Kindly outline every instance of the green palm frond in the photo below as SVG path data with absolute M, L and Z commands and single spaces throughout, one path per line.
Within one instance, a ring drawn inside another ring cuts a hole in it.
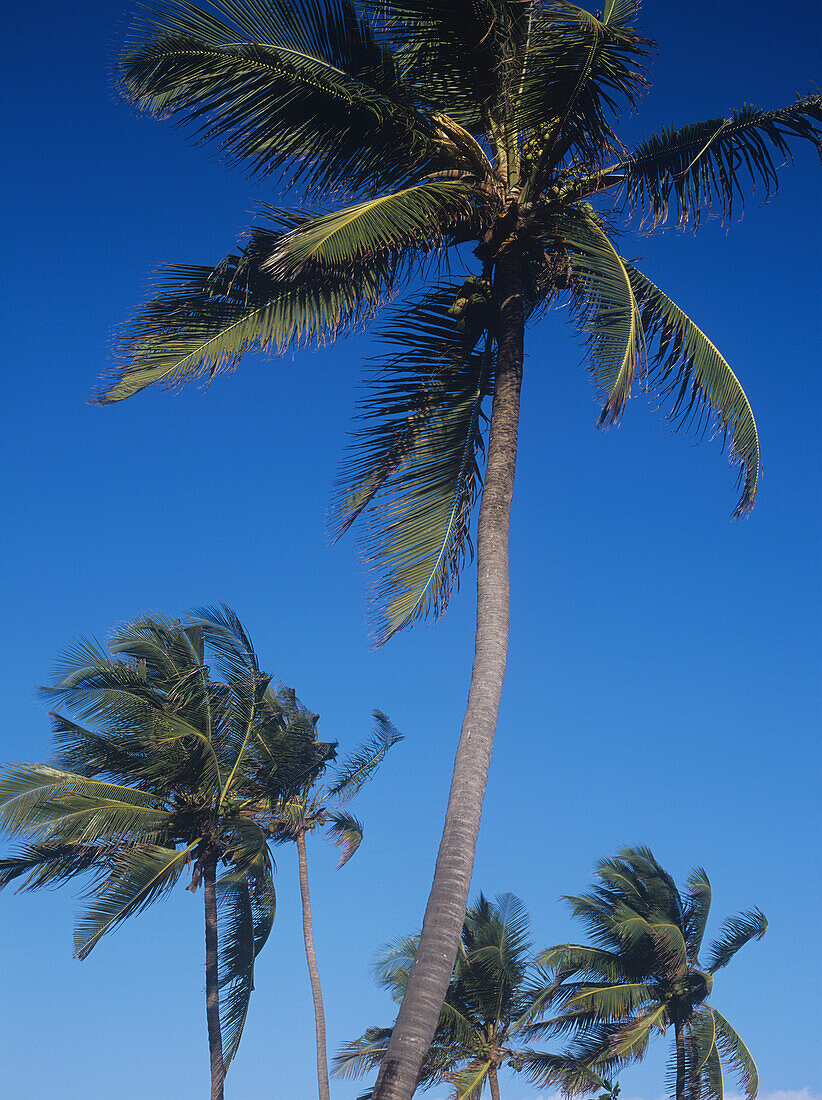
M 436 151 L 427 128 L 403 90 L 389 52 L 381 46 L 351 0 L 302 0 L 297 5 L 277 0 L 263 7 L 252 0 L 215 0 L 201 7 L 183 0 L 160 1 L 151 6 L 133 30 L 118 72 L 123 94 L 144 111 L 187 124 L 197 139 L 217 146 L 227 158 L 263 175 L 288 168 L 307 191 L 369 188 L 408 177 L 409 165 L 426 166 Z
M 102 935 L 116 927 L 122 920 L 141 911 L 174 886 L 190 859 L 198 841 L 194 840 L 180 850 L 151 845 L 120 850 L 113 858 L 113 870 L 92 892 L 93 901 L 78 921 L 75 933 L 75 953 L 81 960 L 88 955 Z
M 122 400 L 157 382 L 173 390 L 199 378 L 208 382 L 217 374 L 234 370 L 243 356 L 254 347 L 280 355 L 288 348 L 329 341 L 374 315 L 394 280 L 390 263 L 374 257 L 366 265 L 352 265 L 344 272 L 325 272 L 322 278 L 276 279 L 261 270 L 260 261 L 275 252 L 283 233 L 255 229 L 245 253 L 228 255 L 216 268 L 190 265 L 168 265 L 160 269 L 154 295 L 122 332 L 117 351 L 117 364 L 103 380 L 95 400 L 102 405 Z
M 610 985 L 595 985 L 584 983 L 570 987 L 570 994 L 564 1002 L 569 1010 L 590 1013 L 596 1018 L 609 1019 L 620 1019 L 657 998 L 656 990 L 646 982 L 635 982 Z
M 687 881 L 687 912 L 688 930 L 686 938 L 688 946 L 689 962 L 696 963 L 701 948 L 705 930 L 710 911 L 712 895 L 710 882 L 706 872 L 703 868 L 696 868 L 689 875 Z
M 556 1054 L 539 1051 L 530 1051 L 521 1055 L 522 1071 L 540 1088 L 559 1088 L 566 1096 L 589 1096 L 595 1091 L 604 1087 L 604 1078 L 614 1061 L 603 1063 L 602 1074 L 584 1061 L 564 1054 Z
M 574 277 L 574 303 L 577 322 L 586 336 L 592 375 L 605 400 L 597 426 L 617 423 L 631 393 L 637 368 L 644 351 L 644 331 L 639 307 L 626 264 L 593 213 L 584 214 L 580 219 L 567 219 L 566 233 L 572 247 L 571 260 Z
M 755 1100 L 759 1085 L 759 1078 L 756 1064 L 746 1045 L 728 1021 L 715 1009 L 711 1008 L 716 1028 L 716 1040 L 722 1060 L 730 1062 L 736 1072 L 738 1085 L 743 1091 L 748 1100 Z
M 659 390 L 663 401 L 669 400 L 673 403 L 669 416 L 677 426 L 693 427 L 700 433 L 714 425 L 719 433 L 731 440 L 730 464 L 738 466 L 742 493 L 734 513 L 735 517 L 743 515 L 753 506 L 757 493 L 760 459 L 759 439 L 751 406 L 736 376 L 724 358 L 707 337 L 673 301 L 632 265 L 626 264 L 640 309 L 647 345 L 657 342 L 656 350 L 649 355 L 648 383 Z
M 269 867 L 264 865 L 255 875 L 235 870 L 221 877 L 216 886 L 219 927 L 219 963 L 220 1015 L 224 1063 L 227 1070 L 238 1048 L 247 1015 L 251 992 L 254 987 L 254 964 L 270 933 L 275 913 L 276 898 Z
M 558 975 L 578 974 L 598 977 L 611 981 L 633 977 L 630 964 L 617 953 L 598 948 L 574 944 L 564 944 L 545 949 L 538 956 L 540 963 Z
M 691 1071 L 692 1076 L 695 1080 L 703 1073 L 712 1055 L 716 1050 L 716 1019 L 711 1009 L 707 1007 L 699 1007 L 688 1022 L 687 1029 L 693 1052 Z
M 324 278 L 326 271 L 338 272 L 376 256 L 405 258 L 421 248 L 426 252 L 436 247 L 475 237 L 481 223 L 481 210 L 477 207 L 483 193 L 469 183 L 459 180 L 444 180 L 427 182 L 307 220 L 279 239 L 272 254 L 262 262 L 262 270 L 277 278 L 286 279 L 300 275 L 307 269 L 315 271 L 316 278 Z
M 385 714 L 378 710 L 374 710 L 375 732 L 371 739 L 362 746 L 340 766 L 335 778 L 329 787 L 329 794 L 343 803 L 350 801 L 367 781 L 371 779 L 390 749 L 404 738 Z
M 741 948 L 752 939 L 761 939 L 767 930 L 768 924 L 766 917 L 757 907 L 736 915 L 723 922 L 718 939 L 711 945 L 708 962 L 708 970 L 712 974 L 726 965 Z
M 618 1058 L 624 1062 L 642 1060 L 646 1054 L 652 1034 L 656 1030 L 664 1033 L 666 1022 L 666 1005 L 655 1005 L 639 1016 L 624 1023 L 611 1036 L 609 1046 L 609 1054 Z
M 653 44 L 639 36 L 632 25 L 633 4 L 608 3 L 601 19 L 575 4 L 560 2 L 549 12 L 536 17 L 524 69 L 515 121 L 524 132 L 547 130 L 525 191 L 526 196 L 538 191 L 552 171 L 571 150 L 586 164 L 599 164 L 607 149 L 617 141 L 611 125 L 626 105 L 633 107 L 648 83 L 643 62 Z
M 374 967 L 374 973 L 378 983 L 391 991 L 394 1000 L 401 1001 L 410 971 L 415 959 L 419 943 L 419 936 L 403 937 L 383 946 Z
M 404 346 L 405 351 L 387 361 L 383 371 L 371 381 L 368 397 L 361 403 L 359 417 L 363 425 L 356 435 L 336 491 L 336 533 L 340 534 L 363 512 L 367 513 L 362 545 L 364 558 L 378 574 L 373 587 L 378 645 L 404 626 L 431 613 L 437 618 L 445 609 L 464 560 L 471 552 L 469 521 L 479 486 L 479 454 L 482 448 L 481 404 L 489 389 L 493 355 L 489 337 L 484 353 L 475 350 L 449 311 L 459 289 L 454 284 L 424 296 L 419 304 L 398 311 L 385 337 Z
M 56 886 L 98 865 L 106 860 L 106 852 L 95 845 L 64 844 L 48 842 L 23 846 L 17 855 L 0 860 L 0 889 L 5 888 L 13 881 L 25 875 L 25 880 L 17 887 L 19 892 L 45 887 Z
M 393 1029 L 372 1027 L 367 1029 L 361 1038 L 344 1043 L 340 1050 L 335 1056 L 333 1062 L 333 1075 L 343 1078 L 356 1077 L 379 1067 L 388 1047 Z
M 717 1046 L 715 1044 L 706 1062 L 701 1083 L 707 1100 L 724 1100 L 725 1095 L 723 1070 Z
M 454 1100 L 479 1100 L 484 1086 L 488 1078 L 489 1071 L 492 1067 L 492 1063 L 484 1059 L 474 1059 L 464 1069 L 450 1073 L 448 1079 L 454 1090 Z
M 735 204 L 744 205 L 743 185 L 759 186 L 764 197 L 768 199 L 778 188 L 778 162 L 792 160 L 791 142 L 797 139 L 808 141 L 822 156 L 822 95 L 816 93 L 798 98 L 787 107 L 767 112 L 748 104 L 730 116 L 687 125 L 678 130 L 667 128 L 635 147 L 628 157 L 609 170 L 623 174 L 629 208 L 656 225 L 666 220 L 671 209 L 680 224 L 698 226 L 703 214 L 719 214 L 725 222 L 731 218 Z
M 340 811 L 336 811 L 328 815 L 327 824 L 328 838 L 339 847 L 341 852 L 337 868 L 341 868 L 356 852 L 362 840 L 363 834 L 363 828 L 361 822 L 351 815 Z

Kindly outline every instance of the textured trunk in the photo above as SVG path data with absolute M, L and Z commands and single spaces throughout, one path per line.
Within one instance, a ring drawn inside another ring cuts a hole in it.
M 218 961 L 218 942 L 216 888 L 217 855 L 210 855 L 205 861 L 203 867 L 203 877 L 205 908 L 206 978 L 206 1006 L 211 1075 L 211 1100 L 224 1100 L 223 1084 L 225 1073 L 223 1059 L 219 1012 Z
M 305 835 L 302 831 L 297 834 L 296 843 L 298 854 L 305 952 L 308 966 L 314 1004 L 316 1039 L 318 1091 L 320 1100 L 330 1100 L 327 1061 L 325 1022 L 321 988 L 314 946 L 305 839 Z
M 409 1100 L 416 1088 L 421 1065 L 432 1040 L 451 974 L 463 924 L 506 663 L 509 623 L 508 531 L 515 470 L 524 334 L 521 259 L 511 253 L 499 259 L 495 276 L 495 294 L 499 309 L 498 358 L 489 439 L 488 459 L 477 529 L 477 624 L 474 662 L 465 716 L 457 752 L 443 833 L 416 958 L 374 1092 L 373 1100 Z
M 675 1036 L 676 1070 L 675 1100 L 685 1100 L 686 1068 L 686 1057 L 684 1037 L 684 1026 L 682 1022 L 676 1020 L 674 1024 Z
M 496 1066 L 492 1066 L 489 1071 L 489 1083 L 492 1100 L 500 1100 L 500 1096 Z

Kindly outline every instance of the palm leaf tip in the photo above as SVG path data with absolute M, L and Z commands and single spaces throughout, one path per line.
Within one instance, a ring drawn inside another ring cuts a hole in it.
M 727 965 L 736 953 L 749 941 L 761 939 L 767 930 L 768 922 L 763 912 L 756 907 L 729 918 L 724 922 L 718 938 L 711 946 L 708 963 L 709 972 L 713 973 Z

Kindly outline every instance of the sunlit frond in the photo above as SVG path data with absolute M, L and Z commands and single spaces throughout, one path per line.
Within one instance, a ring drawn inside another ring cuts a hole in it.
M 757 907 L 736 915 L 723 922 L 718 939 L 710 946 L 708 965 L 709 972 L 713 973 L 725 966 L 742 947 L 752 939 L 761 939 L 767 930 L 768 924 L 766 917 Z
M 716 1042 L 723 1060 L 730 1062 L 736 1074 L 738 1087 L 742 1089 L 748 1100 L 755 1100 L 759 1085 L 759 1078 L 756 1064 L 746 1045 L 728 1021 L 715 1009 L 711 1008 L 716 1028 Z
M 329 787 L 329 794 L 344 803 L 350 801 L 373 775 L 380 765 L 390 749 L 404 738 L 385 714 L 378 710 L 374 710 L 375 732 L 371 739 L 362 746 L 340 766 L 335 778 Z

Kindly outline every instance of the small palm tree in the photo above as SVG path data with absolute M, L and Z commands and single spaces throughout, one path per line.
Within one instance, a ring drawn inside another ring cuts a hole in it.
M 671 1085 L 676 1100 L 697 1097 L 724 1100 L 722 1063 L 734 1070 L 748 1100 L 754 1100 L 758 1089 L 758 1072 L 750 1051 L 729 1022 L 710 1002 L 715 974 L 750 940 L 763 937 L 768 922 L 757 908 L 726 919 L 704 962 L 699 959 L 711 903 L 711 886 L 703 868 L 691 872 L 684 895 L 646 847 L 627 848 L 598 864 L 595 873 L 599 882 L 590 893 L 567 898 L 573 914 L 584 922 L 595 946 L 568 944 L 551 948 L 540 954 L 541 963 L 554 973 L 557 984 L 551 998 L 564 1007 L 562 1015 L 530 1029 L 535 1036 L 543 1029 L 567 1030 L 575 1037 L 564 1061 L 548 1055 L 532 1054 L 525 1068 L 541 1085 L 558 1084 L 570 1093 L 591 1091 L 590 1070 L 604 1076 L 644 1056 L 652 1036 L 673 1030 Z
M 343 808 L 373 775 L 391 747 L 403 739 L 383 712 L 375 711 L 376 731 L 371 741 L 355 753 L 340 769 L 330 784 L 311 788 L 290 796 L 275 798 L 269 831 L 274 840 L 280 842 L 292 841 L 297 847 L 302 908 L 304 942 L 314 1005 L 317 1055 L 318 1088 L 320 1100 L 329 1100 L 330 1094 L 328 1075 L 325 1021 L 321 986 L 314 942 L 305 836 L 317 829 L 325 829 L 329 838 L 342 849 L 338 869 L 348 861 L 360 845 L 363 834 L 362 824 Z
M 471 525 L 476 506 L 477 610 L 474 664 L 439 854 L 414 969 L 377 1087 L 379 1100 L 408 1100 L 433 1034 L 460 940 L 505 669 L 509 624 L 508 537 L 516 462 L 525 328 L 552 305 L 565 305 L 574 331 L 586 341 L 592 375 L 602 397 L 601 426 L 617 422 L 641 379 L 663 397 L 676 426 L 717 427 L 742 483 L 735 515 L 751 509 L 757 492 L 761 451 L 754 416 L 739 379 L 705 332 L 621 252 L 616 231 L 619 220 L 698 225 L 707 214 L 728 220 L 754 186 L 764 198 L 776 190 L 778 165 L 788 160 L 795 141 L 822 150 L 822 96 L 815 92 L 771 111 L 745 105 L 730 115 L 666 129 L 627 149 L 615 132 L 621 111 L 634 107 L 648 84 L 646 64 L 653 46 L 636 29 L 637 0 L 605 0 L 598 15 L 564 0 L 154 0 L 137 23 L 119 70 L 121 90 L 141 111 L 187 124 L 234 162 L 293 187 L 289 211 L 264 205 L 243 247 L 215 265 L 172 265 L 124 338 L 121 365 L 103 385 L 100 402 L 117 402 L 155 383 L 175 387 L 234 368 L 252 347 L 274 351 L 330 341 L 368 321 L 420 273 L 428 280 L 422 293 L 395 308 L 383 330 L 391 350 L 360 408 L 361 427 L 340 483 L 336 531 L 364 519 L 366 561 L 377 570 L 375 618 L 379 642 L 424 617 L 443 613 L 471 551 Z
M 479 1100 L 487 1086 L 493 1100 L 500 1100 L 498 1070 L 504 1063 L 518 1070 L 533 1055 L 526 1038 L 531 1035 L 530 1024 L 550 1006 L 552 976 L 536 963 L 528 936 L 529 919 L 521 901 L 509 893 L 492 902 L 481 896 L 466 912 L 458 955 L 433 1042 L 425 1058 L 418 1084 L 423 1088 L 447 1082 L 452 1088 L 454 1100 Z M 379 1068 L 386 1054 L 392 1028 L 369 1028 L 362 1037 L 347 1044 L 335 1059 L 335 1074 L 354 1077 Z M 377 965 L 378 980 L 401 1002 L 419 944 L 418 935 L 388 945 Z
M 54 764 L 10 764 L 0 776 L 0 827 L 27 842 L 15 856 L 0 861 L 0 887 L 22 878 L 21 890 L 51 886 L 90 872 L 92 904 L 78 922 L 75 934 L 75 954 L 83 960 L 103 935 L 165 894 L 188 872 L 190 890 L 203 886 L 205 910 L 206 1000 L 212 1100 L 223 1100 L 223 1080 L 240 1041 L 253 986 L 255 962 L 273 926 L 275 899 L 267 841 L 272 791 L 287 799 L 312 783 L 334 753 L 334 745 L 318 742 L 314 719 L 290 689 L 273 689 L 237 616 L 228 608 L 199 612 L 185 625 L 153 614 L 117 628 L 106 649 L 81 639 L 64 655 L 60 684 L 44 691 L 71 715 L 52 713 L 57 756 Z M 206 659 L 223 674 L 217 680 Z

